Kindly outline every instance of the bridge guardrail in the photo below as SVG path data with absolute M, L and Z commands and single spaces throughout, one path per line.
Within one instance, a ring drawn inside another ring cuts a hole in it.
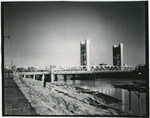
M 124 66 L 123 65 L 122 70 L 121 69 L 121 67 L 119 66 L 112 66 L 108 65 L 110 66 L 106 65 L 102 66 L 98 65 L 99 66 L 91 66 L 91 71 L 87 71 L 87 67 L 85 66 L 57 66 L 51 70 L 51 72 L 52 73 L 71 73 L 69 72 L 76 73 L 88 73 L 99 72 L 103 72 L 108 71 L 106 72 L 111 71 L 131 71 L 135 70 L 137 68 L 134 66 Z M 17 74 L 24 74 L 28 75 L 33 74 L 46 74 L 50 73 L 50 72 L 17 72 Z
M 127 71 L 131 71 L 135 70 L 136 67 L 134 66 L 123 66 L 122 70 L 121 67 L 122 66 L 109 66 L 103 65 L 105 66 L 101 66 L 97 65 L 99 66 L 91 66 L 91 71 L 89 72 L 103 71 L 120 71 L 118 70 Z M 70 66 L 66 67 L 68 66 L 62 67 L 64 66 L 59 66 L 54 68 L 53 67 L 52 72 L 56 73 L 57 72 L 61 72 L 76 71 L 81 71 L 79 72 L 83 71 L 81 72 L 86 71 L 87 71 L 87 67 L 85 66 Z

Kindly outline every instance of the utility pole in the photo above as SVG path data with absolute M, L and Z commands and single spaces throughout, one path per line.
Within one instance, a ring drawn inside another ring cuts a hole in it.
M 5 42 L 9 41 L 10 37 L 9 35 L 4 35 L 4 55 L 7 55 L 6 51 L 7 53 L 6 49 L 7 43 Z M 7 68 L 7 65 L 8 65 L 8 70 L 9 68 L 10 70 L 10 65 L 7 64 L 9 63 L 7 63 L 8 61 L 6 58 L 6 56 L 4 56 L 4 68 Z M 8 47 L 9 47 L 9 46 L 8 45 Z
M 11 61 L 11 69 L 13 66 L 13 61 Z

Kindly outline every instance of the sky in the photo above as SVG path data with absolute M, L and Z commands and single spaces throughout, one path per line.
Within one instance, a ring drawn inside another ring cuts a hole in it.
M 123 49 L 124 55 L 124 64 L 130 65 L 145 64 L 145 2 L 89 2 L 43 2 L 40 3 L 36 2 L 27 2 L 25 3 L 14 2 L 10 3 L 5 3 L 4 8 L 4 35 L 10 36 L 6 39 L 4 45 L 4 53 L 5 61 L 9 62 L 12 61 L 15 66 L 20 67 L 29 67 L 33 66 L 39 68 L 44 68 L 45 66 L 56 65 L 80 65 L 80 42 L 86 39 L 90 39 L 91 45 L 91 65 L 97 65 L 103 62 L 109 65 L 113 65 L 112 46 L 115 45 L 119 45 L 119 43 L 123 43 L 124 47 Z

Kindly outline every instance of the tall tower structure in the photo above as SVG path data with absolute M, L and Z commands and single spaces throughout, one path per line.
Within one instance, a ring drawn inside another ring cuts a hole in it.
M 87 70 L 90 71 L 91 70 L 91 66 L 90 53 L 90 41 L 91 40 L 87 39 L 83 42 L 80 42 L 80 53 L 81 57 L 80 55 L 81 61 L 81 65 L 86 65 L 87 66 Z
M 115 66 L 119 66 L 122 71 L 123 69 L 123 44 L 121 43 L 120 42 L 119 46 L 113 45 L 113 65 Z

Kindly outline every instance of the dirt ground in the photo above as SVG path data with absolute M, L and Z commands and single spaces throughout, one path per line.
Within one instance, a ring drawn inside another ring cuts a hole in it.
M 36 80 L 34 80 L 30 78 L 24 78 L 14 77 L 14 80 L 29 102 L 36 111 L 37 114 L 44 115 L 103 115 L 101 116 L 110 115 L 119 115 L 123 113 L 117 109 L 116 110 L 113 106 L 118 103 L 122 102 L 117 99 L 104 94 L 100 93 L 97 91 L 90 91 L 89 89 L 85 89 L 77 86 L 67 85 L 63 83 L 58 82 L 54 82 L 52 83 L 48 82 L 46 83 L 46 87 L 43 87 L 43 85 L 42 81 Z

